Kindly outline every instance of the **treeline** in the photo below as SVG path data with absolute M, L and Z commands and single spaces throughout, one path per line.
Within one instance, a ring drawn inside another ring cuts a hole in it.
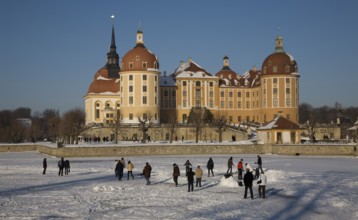
M 324 124 L 335 123 L 339 122 L 341 124 L 353 125 L 358 119 L 358 107 L 344 107 L 339 103 L 337 101 L 333 107 L 325 106 L 317 107 L 313 107 L 311 104 L 305 103 L 300 104 L 299 109 L 299 124 L 305 124 L 310 121 L 314 121 L 320 124 Z
M 40 113 L 31 114 L 31 109 L 29 108 L 20 107 L 14 110 L 0 110 L 0 142 L 5 143 L 11 143 L 34 142 L 45 140 L 55 142 L 57 141 L 69 143 L 75 143 L 85 123 L 85 115 L 83 109 L 76 108 L 68 111 L 61 115 L 58 110 L 51 109 L 47 109 Z

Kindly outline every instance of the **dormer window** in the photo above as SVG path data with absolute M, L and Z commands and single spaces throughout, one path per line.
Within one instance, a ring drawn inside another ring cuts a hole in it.
M 133 67 L 133 62 L 130 62 L 129 65 L 129 69 L 132 69 Z
M 277 73 L 277 66 L 273 66 L 273 73 Z
M 139 61 L 140 58 L 138 54 L 136 57 L 136 61 Z
M 147 62 L 143 62 L 142 65 L 142 66 L 145 70 L 147 67 Z
M 290 67 L 291 66 L 287 65 L 285 67 L 285 72 L 288 73 L 289 73 Z
M 268 61 L 268 66 L 271 66 L 272 65 L 272 61 L 270 61 L 272 60 Z

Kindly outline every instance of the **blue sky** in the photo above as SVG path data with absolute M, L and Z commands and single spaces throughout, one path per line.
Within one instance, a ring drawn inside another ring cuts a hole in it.
M 140 21 L 144 36 L 144 44 L 159 57 L 160 70 L 172 73 L 178 66 L 181 60 L 186 60 L 190 57 L 209 72 L 214 74 L 222 68 L 224 55 L 229 56 L 231 69 L 241 74 L 256 65 L 260 70 L 263 60 L 274 51 L 276 35 L 280 34 L 284 40 L 284 49 L 296 58 L 300 75 L 300 102 L 307 102 L 315 106 L 333 106 L 336 101 L 346 107 L 358 105 L 356 94 L 358 90 L 358 70 L 354 66 L 358 61 L 358 0 L 269 0 L 224 0 L 220 1 L 194 0 L 183 0 L 179 1 L 157 0 L 153 1 L 141 0 L 134 1 L 128 0 L 65 0 L 59 1 L 37 0 L 30 1 L 20 0 L 0 0 L 0 110 L 21 107 L 30 107 L 33 113 L 47 108 L 60 110 L 61 113 L 76 107 L 84 108 L 83 97 L 86 93 L 96 71 L 105 65 L 106 55 L 109 49 L 112 23 L 110 16 L 115 14 L 115 24 L 117 51 L 121 57 L 135 45 L 135 35 Z

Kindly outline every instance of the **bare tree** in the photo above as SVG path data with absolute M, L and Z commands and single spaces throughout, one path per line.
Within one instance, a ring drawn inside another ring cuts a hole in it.
M 121 120 L 120 119 L 120 110 L 117 110 L 116 112 L 116 116 L 115 121 L 113 125 L 113 131 L 115 135 L 115 144 L 119 143 L 118 142 L 118 136 L 120 129 Z
M 147 133 L 148 129 L 152 127 L 153 125 L 151 114 L 144 113 L 143 116 L 138 115 L 139 126 L 142 133 L 142 143 L 146 143 L 147 139 Z
M 193 107 L 190 112 L 189 114 L 188 121 L 189 125 L 193 127 L 194 128 L 195 138 L 195 142 L 198 143 L 199 137 L 201 131 L 203 126 L 207 123 L 209 123 L 213 121 L 213 116 L 211 112 L 208 109 L 199 107 Z
M 78 144 L 78 137 L 81 133 L 84 127 L 85 117 L 84 111 L 81 109 L 78 108 L 70 110 L 64 114 L 63 119 L 64 139 L 68 139 L 68 143 L 74 144 L 72 143 Z
M 312 144 L 315 140 L 315 134 L 317 133 L 317 129 L 316 128 L 318 123 L 317 122 L 317 114 L 316 110 L 312 110 L 309 115 L 309 119 L 306 123 L 309 134 L 310 141 Z
M 31 126 L 29 130 L 29 136 L 32 142 L 37 142 L 39 138 L 43 135 L 43 132 L 41 124 L 41 119 L 38 117 L 33 117 L 32 120 Z
M 214 119 L 212 124 L 217 128 L 217 130 L 219 137 L 219 141 L 221 144 L 222 140 L 222 135 L 225 130 L 226 130 L 227 124 L 227 120 L 225 116 L 223 115 L 219 115 Z

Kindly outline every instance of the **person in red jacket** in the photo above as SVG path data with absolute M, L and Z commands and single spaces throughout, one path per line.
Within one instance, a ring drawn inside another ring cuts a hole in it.
M 238 179 L 242 179 L 243 165 L 243 159 L 239 159 L 241 160 L 239 161 L 237 166 L 238 170 Z

